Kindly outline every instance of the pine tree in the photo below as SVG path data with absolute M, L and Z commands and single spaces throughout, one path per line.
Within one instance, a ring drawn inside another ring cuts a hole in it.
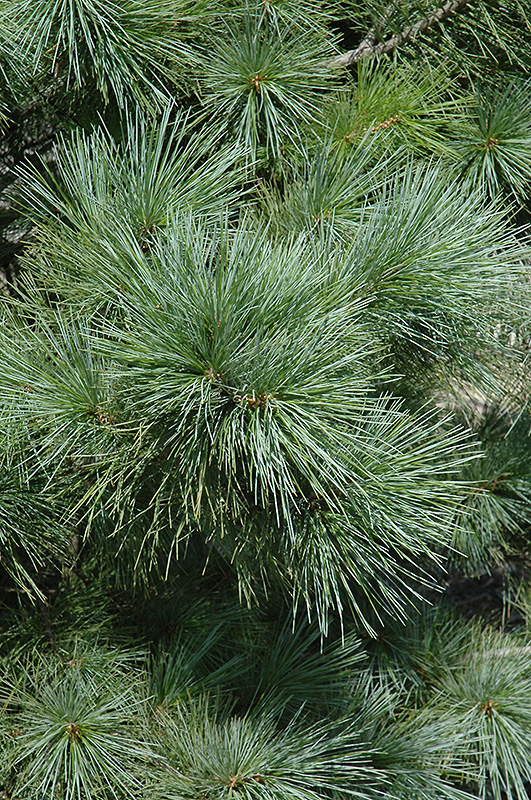
M 531 784 L 531 606 L 527 584 L 531 490 L 528 225 L 531 166 L 529 2 L 359 2 L 146 0 L 0 0 L 0 76 L 2 276 L 0 362 L 0 797 L 42 800 L 320 800 L 327 798 L 422 800 L 528 800 Z M 499 598 L 470 591 L 502 575 Z M 456 585 L 469 587 L 463 602 L 455 601 Z

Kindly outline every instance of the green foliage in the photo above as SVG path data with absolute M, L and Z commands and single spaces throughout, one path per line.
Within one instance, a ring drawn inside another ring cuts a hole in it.
M 330 249 L 329 237 L 348 242 L 358 229 L 365 203 L 381 190 L 388 178 L 388 172 L 397 169 L 401 162 L 400 153 L 378 158 L 372 141 L 366 136 L 361 142 L 345 151 L 334 147 L 332 142 L 328 140 L 318 145 L 301 167 L 293 169 L 293 177 L 287 186 L 261 185 L 259 189 L 258 223 L 266 221 L 270 231 L 276 235 L 285 236 L 295 232 L 306 232 L 310 241 L 315 237 L 320 244 L 320 236 L 324 235 L 323 250 Z
M 525 537 L 529 519 L 529 453 L 528 420 L 523 416 L 512 424 L 508 430 L 504 428 L 484 431 L 484 457 L 468 465 L 465 472 L 467 479 L 476 483 L 476 491 L 471 493 L 464 504 L 456 530 L 455 548 L 468 557 L 467 567 L 471 570 L 475 570 L 490 562 L 501 561 L 507 552 L 515 552 Z
M 476 778 L 481 798 L 491 794 L 497 799 L 505 796 L 523 798 L 527 797 L 526 783 L 529 779 L 531 766 L 526 741 L 531 720 L 528 702 L 530 683 L 528 645 L 518 639 L 494 633 L 482 632 L 481 636 L 474 637 L 469 646 L 462 654 L 462 664 L 442 675 L 434 701 L 445 725 L 458 733 L 459 737 L 452 753 L 452 759 L 471 761 L 477 771 Z M 458 769 L 449 758 L 448 767 L 450 771 Z
M 300 149 L 304 146 L 304 130 L 308 124 L 319 124 L 319 95 L 328 90 L 332 84 L 332 77 L 324 62 L 333 54 L 332 48 L 316 31 L 297 20 L 286 21 L 279 15 L 269 15 L 267 4 L 263 10 L 247 11 L 240 22 L 227 21 L 223 26 L 222 35 L 208 40 L 208 47 L 198 52 L 197 57 L 203 63 L 213 63 L 215 67 L 202 75 L 202 102 L 206 114 L 215 121 L 221 130 L 246 146 L 254 159 L 265 152 L 278 157 L 289 143 Z
M 440 167 L 400 170 L 374 203 L 366 205 L 357 233 L 347 253 L 343 268 L 353 278 L 359 276 L 370 299 L 375 327 L 382 326 L 394 345 L 405 349 L 407 359 L 420 350 L 429 358 L 439 359 L 450 354 L 458 361 L 466 358 L 471 350 L 465 339 L 471 335 L 471 342 L 482 341 L 485 348 L 493 345 L 492 324 L 499 314 L 519 315 L 511 308 L 513 288 L 523 273 L 521 261 L 526 252 L 510 229 L 504 229 L 501 212 L 496 205 L 485 204 L 480 193 L 471 191 L 464 196 L 461 184 L 450 180 Z
M 206 703 L 182 707 L 175 721 L 168 718 L 160 720 L 171 770 L 167 779 L 167 789 L 161 796 L 197 797 L 197 793 L 210 798 L 223 798 L 235 794 L 244 798 L 292 798 L 296 800 L 316 800 L 322 792 L 332 790 L 351 796 L 367 798 L 375 794 L 383 776 L 371 767 L 360 745 L 356 731 L 349 729 L 335 731 L 321 725 L 303 727 L 296 719 L 280 733 L 272 720 L 266 716 L 259 720 L 234 717 L 227 720 L 213 718 Z
M 139 248 L 134 273 L 126 260 L 116 260 L 90 279 L 102 299 L 114 306 L 113 319 L 73 321 L 73 309 L 59 314 L 31 304 L 24 313 L 37 314 L 43 322 L 21 330 L 27 347 L 17 351 L 9 346 L 2 384 L 18 415 L 39 432 L 35 446 L 41 461 L 58 470 L 76 462 L 77 486 L 87 481 L 90 487 L 78 501 L 91 518 L 104 510 L 121 536 L 140 536 L 148 558 L 154 560 L 160 534 L 169 526 L 177 553 L 179 540 L 199 534 L 235 566 L 242 590 L 251 598 L 255 582 L 275 574 L 286 584 L 296 606 L 300 600 L 315 608 L 324 630 L 331 607 L 359 607 L 353 585 L 400 610 L 408 596 L 406 575 L 416 572 L 420 554 L 436 562 L 450 535 L 451 508 L 463 490 L 445 475 L 473 454 L 462 432 L 444 433 L 433 417 L 412 416 L 393 398 L 372 396 L 371 362 L 377 353 L 366 350 L 366 326 L 359 317 L 367 301 L 352 299 L 354 273 L 351 259 L 334 274 L 326 264 L 318 271 L 304 238 L 280 246 L 249 230 L 207 229 L 184 217 L 153 249 L 148 260 Z M 34 362 L 46 350 L 47 362 Z
M 216 148 L 216 135 L 213 128 L 199 136 L 193 136 L 185 114 L 173 109 L 170 103 L 158 119 L 138 112 L 125 118 L 122 133 L 118 142 L 105 127 L 88 133 L 77 129 L 71 137 L 62 139 L 54 161 L 54 175 L 44 163 L 21 171 L 22 184 L 19 190 L 19 202 L 36 222 L 42 222 L 53 216 L 86 234 L 99 230 L 103 237 L 110 219 L 131 231 L 142 247 L 147 248 L 154 232 L 168 223 L 179 210 L 218 215 L 221 208 L 232 206 L 240 195 L 246 172 L 237 162 L 244 154 L 243 149 Z
M 209 4 L 176 0 L 0 0 L 0 210 L 5 261 L 0 278 L 0 797 L 58 800 L 280 799 L 525 800 L 531 783 L 528 561 L 529 537 L 529 241 L 528 2 L 449 4 L 276 0 Z M 496 564 L 499 594 L 451 603 L 460 587 L 486 587 Z M 337 54 L 350 48 L 357 55 L 348 69 L 337 69 Z
M 0 479 L 2 483 L 0 494 L 0 540 L 2 551 L 2 566 L 19 586 L 31 593 L 39 593 L 35 573 L 45 565 L 46 559 L 64 557 L 66 549 L 66 536 L 59 523 L 58 514 L 50 501 L 50 493 L 29 484 L 26 477 L 13 464 L 0 470 Z
M 477 104 L 470 119 L 456 121 L 457 136 L 455 147 L 459 155 L 462 173 L 476 185 L 483 186 L 493 198 L 502 190 L 512 192 L 520 201 L 525 203 L 531 174 L 531 161 L 530 157 L 531 133 L 527 104 L 530 85 L 528 81 L 514 80 L 506 88 L 490 90 L 484 88 L 478 92 Z
M 158 711 L 174 707 L 196 693 L 219 688 L 227 690 L 227 684 L 234 691 L 244 669 L 243 658 L 236 655 L 226 661 L 220 660 L 217 651 L 221 645 L 220 641 L 228 626 L 221 624 L 190 638 L 175 638 L 157 649 L 149 669 L 150 693 Z
M 35 72 L 44 72 L 51 81 L 59 82 L 64 90 L 73 85 L 80 90 L 93 83 L 107 103 L 112 98 L 120 104 L 133 97 L 151 104 L 168 95 L 163 80 L 171 74 L 171 68 L 183 58 L 181 34 L 184 25 L 201 20 L 202 4 L 185 0 L 154 0 L 148 3 L 135 0 L 35 0 L 17 0 L 3 3 L 0 7 L 0 13 L 14 21 L 16 31 L 12 45 L 21 58 L 31 60 Z
M 132 737 L 131 727 L 139 701 L 130 688 L 121 686 L 119 672 L 112 669 L 107 653 L 104 667 L 93 674 L 85 666 L 84 658 L 75 656 L 65 662 L 63 668 L 52 670 L 52 675 L 41 674 L 41 670 L 24 674 L 16 680 L 4 679 L 3 693 L 9 705 L 18 709 L 13 765 L 20 773 L 20 789 L 26 797 L 38 797 L 91 798 L 110 791 L 115 795 L 116 789 L 127 791 L 138 789 L 141 785 L 134 773 L 135 761 L 150 759 L 152 754 L 148 744 Z
M 400 55 L 430 59 L 438 67 L 442 59 L 456 68 L 454 73 L 483 78 L 488 74 L 503 76 L 517 72 L 524 73 L 530 68 L 531 52 L 528 33 L 531 25 L 531 8 L 526 0 L 509 0 L 502 5 L 491 0 L 481 0 L 473 5 L 464 4 L 443 18 L 440 23 L 418 29 L 413 39 L 407 38 L 398 51 Z M 446 5 L 423 0 L 414 3 L 398 1 L 390 4 L 383 0 L 367 0 L 362 3 L 349 3 L 346 17 L 358 35 L 356 43 L 362 40 L 369 30 L 374 30 L 376 42 L 384 42 L 420 23 L 433 13 Z
M 449 155 L 448 130 L 449 119 L 460 115 L 470 101 L 454 83 L 446 67 L 438 64 L 436 68 L 418 63 L 393 64 L 387 60 L 360 62 L 355 79 L 355 84 L 346 97 L 340 95 L 339 100 L 329 104 L 329 125 L 336 140 L 352 146 L 365 137 L 375 140 L 375 146 L 395 150 L 402 147 L 411 153 L 422 156 L 433 154 L 443 157 Z

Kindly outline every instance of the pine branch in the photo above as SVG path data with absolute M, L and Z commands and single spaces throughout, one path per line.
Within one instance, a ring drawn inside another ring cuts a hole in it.
M 445 20 L 452 14 L 458 12 L 467 5 L 467 0 L 454 0 L 454 2 L 447 2 L 441 7 L 402 31 L 398 34 L 378 44 L 375 44 L 376 30 L 382 28 L 392 12 L 393 5 L 388 7 L 375 27 L 367 35 L 357 48 L 343 54 L 330 62 L 330 66 L 349 66 L 363 58 L 382 55 L 391 52 L 399 46 L 414 39 L 418 34 L 436 24 Z
M 377 37 L 379 32 L 383 31 L 387 22 L 396 6 L 393 1 L 385 10 L 374 26 L 370 29 L 365 37 L 355 50 L 350 52 L 354 53 L 352 61 L 358 60 L 360 56 L 358 55 L 367 52 L 371 52 L 377 44 Z

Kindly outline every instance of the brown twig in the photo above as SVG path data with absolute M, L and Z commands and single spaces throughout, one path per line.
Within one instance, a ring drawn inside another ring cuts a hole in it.
M 377 21 L 374 27 L 370 29 L 365 37 L 355 50 L 351 51 L 352 55 L 352 59 L 351 63 L 358 60 L 365 51 L 372 51 L 376 45 L 378 34 L 384 29 L 387 22 L 396 6 L 393 1 L 386 9 L 382 15 Z M 344 58 L 344 55 L 338 58 Z
M 345 53 L 329 62 L 329 66 L 349 66 L 363 58 L 382 55 L 392 51 L 402 44 L 412 40 L 421 32 L 446 19 L 453 14 L 458 12 L 468 4 L 468 0 L 456 0 L 448 2 L 411 26 L 381 43 L 376 44 L 376 28 L 371 29 L 365 38 L 358 47 Z M 384 25 L 388 18 L 384 15 L 382 19 Z M 389 7 L 385 13 L 389 12 Z

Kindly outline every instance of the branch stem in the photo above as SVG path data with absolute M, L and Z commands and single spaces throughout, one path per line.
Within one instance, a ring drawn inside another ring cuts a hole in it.
M 363 58 L 378 56 L 391 52 L 399 46 L 414 39 L 418 34 L 443 21 L 453 14 L 458 12 L 468 4 L 468 0 L 453 0 L 452 2 L 448 2 L 414 24 L 388 39 L 376 45 L 376 32 L 384 26 L 393 9 L 393 5 L 389 6 L 375 27 L 370 30 L 358 47 L 345 53 L 329 62 L 332 67 L 349 66 Z

